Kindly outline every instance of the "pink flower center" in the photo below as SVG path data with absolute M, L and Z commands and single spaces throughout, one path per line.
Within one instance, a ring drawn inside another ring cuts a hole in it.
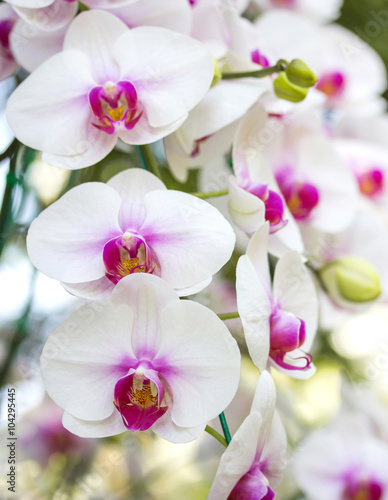
M 332 99 L 341 97 L 345 89 L 346 84 L 346 80 L 345 75 L 341 72 L 327 72 L 322 75 L 319 79 L 315 87 L 316 88 L 325 94 L 328 98 Z
M 284 213 L 284 206 L 283 201 L 280 195 L 274 191 L 268 189 L 268 185 L 251 182 L 250 181 L 246 187 L 242 186 L 245 190 L 261 199 L 265 205 L 265 218 L 270 224 L 270 233 L 272 234 L 276 232 L 286 225 L 288 221 L 283 219 Z
M 142 111 L 138 112 L 138 99 L 136 90 L 132 83 L 126 81 L 122 81 L 117 83 L 112 82 L 108 82 L 103 86 L 99 86 L 92 89 L 89 94 L 89 103 L 95 122 L 91 123 L 99 129 L 109 134 L 113 134 L 117 129 L 123 127 L 128 130 L 132 130 L 142 116 Z
M 122 236 L 119 236 L 108 241 L 105 245 L 103 251 L 103 259 L 106 270 L 106 276 L 115 284 L 126 275 L 139 272 L 160 275 L 160 267 L 156 257 L 144 239 L 140 236 L 126 231 Z
M 254 49 L 256 50 L 251 51 L 251 61 L 262 66 L 263 67 L 269 67 L 270 65 L 269 60 L 264 55 L 260 53 L 258 49 Z
M 276 174 L 276 180 L 285 199 L 288 207 L 292 214 L 297 219 L 305 219 L 309 217 L 311 212 L 319 204 L 319 191 L 314 185 L 307 182 L 296 180 L 290 168 L 286 167 Z
M 381 193 L 383 189 L 384 185 L 384 172 L 377 168 L 372 169 L 357 175 L 357 179 L 361 193 L 367 196 L 372 197 Z
M 5 19 L 0 22 L 0 55 L 5 58 L 12 60 L 13 56 L 10 49 L 9 40 L 9 36 L 14 24 L 14 20 L 10 19 Z
M 226 500 L 271 500 L 275 497 L 275 493 L 268 485 L 268 481 L 265 477 L 260 468 L 260 464 L 254 463 L 250 469 L 250 470 L 241 477 Z
M 297 367 L 288 363 L 284 359 L 287 353 L 291 352 L 299 348 L 304 344 L 306 337 L 305 322 L 291 313 L 283 310 L 277 307 L 272 313 L 270 317 L 270 356 L 278 365 L 291 370 L 304 369 L 310 366 L 312 359 L 311 355 L 307 353 L 303 358 L 306 362 L 305 366 Z
M 130 431 L 146 430 L 150 428 L 155 422 L 165 414 L 168 409 L 168 400 L 170 399 L 165 387 L 165 383 L 160 379 L 158 372 L 154 371 L 151 367 L 147 367 L 148 363 L 143 364 L 141 362 L 136 370 L 131 369 L 128 375 L 122 378 L 116 383 L 114 391 L 114 405 L 121 415 L 124 424 Z
M 347 486 L 345 491 L 343 495 L 343 500 L 381 500 L 383 496 L 383 489 L 379 483 L 374 480 L 362 480 L 351 484 Z

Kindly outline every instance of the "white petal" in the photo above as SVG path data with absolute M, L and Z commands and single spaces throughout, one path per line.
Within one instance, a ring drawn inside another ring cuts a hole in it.
M 265 370 L 267 363 L 270 347 L 270 330 L 269 319 L 271 312 L 271 303 L 266 291 L 255 271 L 255 269 L 247 256 L 241 256 L 238 262 L 236 273 L 236 286 L 238 310 L 242 321 L 245 336 L 250 356 L 260 371 Z
M 62 51 L 63 42 L 67 27 L 54 31 L 46 31 L 33 27 L 24 20 L 19 19 L 15 24 L 10 36 L 10 43 L 12 51 L 19 64 L 30 73 L 36 69 L 41 64 L 50 57 Z
M 120 75 L 120 71 L 116 61 L 113 57 L 113 48 L 115 43 L 123 33 L 129 32 L 127 26 L 115 16 L 107 12 L 92 10 L 91 11 L 83 12 L 77 16 L 70 26 L 66 35 L 64 43 L 64 50 L 70 50 L 72 49 L 82 51 L 90 61 L 92 74 L 98 84 L 103 84 L 109 81 L 117 82 Z
M 6 114 L 9 125 L 17 138 L 26 145 L 39 150 L 54 154 L 63 155 L 71 154 L 70 150 L 86 140 L 90 114 L 87 93 L 95 85 L 90 74 L 89 63 L 85 55 L 77 51 L 67 51 L 55 55 L 45 62 L 38 68 L 23 82 L 16 89 L 8 100 Z M 72 126 L 65 126 L 66 122 Z
M 65 282 L 76 283 L 94 280 L 102 277 L 106 273 L 102 257 L 103 247 L 108 240 L 122 233 L 117 222 L 121 201 L 119 195 L 110 187 L 102 183 L 85 183 L 72 189 L 40 214 L 32 223 L 27 236 L 27 246 L 30 258 L 36 267 L 49 276 Z
M 53 400 L 67 412 L 77 418 L 95 421 L 101 420 L 109 417 L 116 411 L 113 402 L 114 388 L 119 378 L 126 375 L 134 360 L 134 356 L 131 345 L 131 332 L 134 321 L 134 316 L 129 306 L 112 304 L 107 302 L 90 302 L 77 310 L 55 330 L 48 338 L 41 357 L 41 370 L 44 383 L 47 391 Z
M 113 290 L 115 285 L 105 276 L 101 278 L 96 280 L 83 283 L 61 283 L 65 290 L 74 295 L 83 298 L 91 300 L 105 300 L 109 298 Z
M 253 235 L 249 242 L 246 253 L 255 269 L 256 274 L 267 292 L 268 295 L 271 294 L 271 282 L 268 261 L 268 256 L 267 252 L 269 232 L 269 222 L 264 222 Z
M 355 178 L 332 147 L 329 142 L 318 137 L 311 137 L 307 139 L 300 141 L 297 153 L 298 169 L 306 175 L 307 180 L 317 187 L 319 194 L 319 203 L 313 213 L 311 222 L 306 220 L 306 224 L 311 223 L 320 231 L 331 233 L 336 233 L 342 231 L 348 227 L 354 218 L 358 203 L 358 188 Z
M 276 490 L 281 482 L 286 463 L 285 461 L 287 449 L 287 436 L 284 427 L 276 410 L 275 411 L 273 417 L 270 433 L 261 456 L 262 461 L 266 463 L 266 467 L 265 474 L 270 483 L 272 489 Z
M 47 7 L 42 7 L 42 1 L 41 3 L 40 8 L 33 8 L 15 7 L 15 10 L 19 15 L 23 19 L 31 25 L 40 30 L 51 31 L 60 30 L 70 22 L 76 14 L 78 7 L 77 2 L 69 2 L 61 0 L 53 0 Z
M 214 480 L 208 495 L 207 500 L 219 500 L 227 498 L 240 478 L 249 470 L 253 463 L 256 452 L 256 445 L 261 426 L 261 417 L 259 413 L 253 412 L 244 421 L 234 436 L 223 454 Z
M 114 411 L 114 413 L 106 419 L 97 421 L 92 421 L 82 420 L 74 417 L 68 413 L 64 411 L 62 422 L 65 428 L 77 436 L 85 438 L 99 438 L 111 436 L 119 434 L 127 430 L 118 411 Z
M 135 228 L 140 227 L 144 220 L 146 212 L 144 201 L 144 196 L 149 192 L 156 190 L 166 190 L 165 186 L 161 180 L 151 173 L 141 169 L 128 169 L 116 175 L 109 180 L 107 184 L 113 188 L 120 195 L 122 202 L 119 217 L 119 223 L 124 232 L 131 227 Z
M 72 170 L 82 168 L 96 164 L 110 153 L 114 147 L 117 141 L 117 134 L 108 134 L 98 129 L 88 122 L 86 126 L 87 131 L 85 139 L 81 139 L 73 146 L 67 145 L 66 155 L 57 155 L 43 152 L 42 159 L 49 164 L 56 167 Z
M 163 333 L 163 337 L 158 354 L 161 365 L 167 365 L 174 368 L 166 373 L 166 380 L 172 391 L 173 403 L 171 417 L 176 426 L 190 427 L 205 423 L 210 419 L 214 418 L 226 408 L 234 396 L 237 389 L 240 373 L 240 353 L 236 342 L 225 325 L 212 311 L 197 303 L 189 301 L 180 301 L 165 307 L 162 311 L 160 320 Z
M 115 46 L 114 53 L 121 69 L 121 78 L 128 79 L 135 85 L 140 101 L 145 108 L 149 124 L 153 127 L 162 127 L 178 120 L 187 114 L 201 99 L 209 88 L 214 74 L 214 66 L 210 54 L 204 46 L 199 42 L 183 35 L 162 28 L 150 27 L 135 28 L 121 36 Z
M 191 25 L 191 9 L 187 0 L 163 0 L 163 3 L 158 0 L 142 0 L 144 1 L 131 2 L 121 6 L 124 2 L 118 3 L 117 6 L 113 5 L 108 5 L 110 11 L 118 17 L 131 28 L 139 26 L 156 26 L 165 28 L 185 34 L 189 34 Z
M 179 301 L 178 297 L 172 288 L 162 279 L 150 274 L 132 274 L 121 279 L 113 291 L 111 297 L 112 304 L 117 305 L 128 305 L 132 310 L 135 320 L 132 335 L 131 344 L 134 352 L 137 358 L 153 359 L 159 352 L 164 333 L 160 326 L 160 318 L 161 310 L 171 302 L 175 303 Z
M 212 277 L 207 279 L 206 279 L 190 287 L 185 288 L 181 289 L 176 289 L 176 293 L 177 293 L 179 297 L 183 297 L 195 294 L 201 291 L 205 288 L 211 283 L 212 279 Z
M 314 283 L 309 273 L 304 265 L 301 257 L 297 252 L 293 251 L 286 254 L 278 261 L 275 271 L 273 287 L 273 294 L 275 299 L 283 310 L 287 311 L 293 314 L 297 317 L 305 321 L 306 333 L 306 340 L 302 347 L 303 350 L 309 352 L 317 329 L 318 321 L 318 299 Z
M 261 374 L 256 389 L 250 413 L 257 412 L 262 416 L 262 423 L 257 446 L 257 452 L 261 454 L 263 450 L 270 433 L 274 413 L 276 404 L 276 391 L 274 382 L 270 374 L 266 369 Z
M 13 6 L 18 7 L 24 7 L 28 8 L 28 7 L 36 9 L 42 8 L 52 4 L 55 0 L 7 0 L 7 4 L 8 3 Z
M 238 227 L 250 235 L 265 222 L 265 204 L 261 199 L 240 187 L 235 177 L 231 176 L 229 184 L 228 208 L 232 220 Z
M 176 443 L 184 443 L 192 441 L 198 438 L 205 428 L 205 424 L 193 427 L 180 427 L 174 424 L 174 423 L 171 419 L 171 410 L 170 410 L 152 426 L 152 431 L 159 436 L 171 442 Z
M 185 193 L 170 190 L 168 191 L 155 191 L 147 194 L 144 199 L 147 213 L 144 223 L 140 231 L 156 254 L 161 266 L 161 277 L 165 279 L 175 288 L 179 289 L 189 287 L 215 274 L 229 259 L 233 251 L 235 240 L 235 235 L 230 225 L 218 210 L 205 201 Z
M 171 133 L 176 131 L 180 127 L 187 117 L 187 113 L 179 118 L 179 119 L 161 127 L 152 127 L 149 123 L 146 112 L 144 112 L 134 128 L 130 130 L 123 128 L 119 130 L 119 136 L 122 141 L 128 144 L 141 145 L 152 143 L 157 141 L 167 136 Z

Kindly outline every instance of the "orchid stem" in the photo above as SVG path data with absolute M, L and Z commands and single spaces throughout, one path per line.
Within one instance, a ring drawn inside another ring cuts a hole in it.
M 228 194 L 228 190 L 226 189 L 224 190 L 210 192 L 206 192 L 202 193 L 198 192 L 194 193 L 189 193 L 193 196 L 195 196 L 202 199 L 224 196 Z
M 240 316 L 238 312 L 229 312 L 231 313 L 226 313 L 218 314 L 218 316 L 221 320 L 225 320 L 239 318 Z
M 224 413 L 225 412 L 221 412 L 219 416 L 220 421 L 223 431 L 227 445 L 231 442 L 231 437 L 227 423 Z
M 227 447 L 227 443 L 226 439 L 219 434 L 216 430 L 211 427 L 207 425 L 206 426 L 205 431 L 211 435 L 216 439 L 225 447 Z
M 261 78 L 273 74 L 281 72 L 286 70 L 288 62 L 281 58 L 274 66 L 267 67 L 260 70 L 253 71 L 222 73 L 222 79 L 232 79 L 250 77 Z
M 138 153 L 140 150 L 142 158 L 148 170 L 151 172 L 160 179 L 161 179 L 161 175 L 158 166 L 156 162 L 149 144 L 144 144 L 146 145 L 142 145 L 138 146 Z

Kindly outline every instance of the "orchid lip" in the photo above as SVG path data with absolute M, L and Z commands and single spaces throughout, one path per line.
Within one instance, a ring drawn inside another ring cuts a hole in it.
M 324 73 L 319 79 L 315 87 L 317 89 L 322 92 L 330 99 L 335 99 L 341 97 L 344 92 L 346 85 L 346 77 L 342 72 L 338 71 Z
M 127 231 L 122 235 L 109 240 L 105 245 L 103 251 L 103 259 L 106 270 L 105 276 L 116 285 L 124 276 L 136 273 L 147 273 L 160 275 L 160 267 L 157 259 L 152 250 L 141 235 Z
M 269 189 L 267 184 L 263 184 L 250 182 L 245 186 L 241 186 L 243 189 L 256 196 L 264 202 L 265 206 L 265 218 L 270 224 L 270 234 L 275 233 L 286 225 L 289 222 L 283 218 L 284 214 L 284 204 L 281 196 L 273 190 Z
M 277 172 L 276 179 L 290 211 L 296 220 L 301 220 L 308 219 L 311 215 L 313 210 L 318 204 L 320 200 L 320 196 L 319 191 L 316 186 L 308 182 L 295 179 L 294 173 L 290 167 L 286 167 Z
M 143 112 L 138 110 L 139 106 L 137 92 L 135 87 L 130 81 L 121 81 L 117 83 L 109 81 L 102 86 L 94 87 L 89 93 L 89 103 L 91 111 L 95 120 L 92 125 L 101 130 L 109 134 L 113 134 L 121 124 L 128 130 L 133 129 L 140 119 Z
M 356 174 L 359 187 L 361 193 L 367 196 L 372 198 L 377 195 L 381 194 L 384 188 L 384 184 L 385 178 L 383 170 L 376 167 L 359 174 Z
M 163 382 L 157 372 L 145 366 L 141 365 L 135 370 L 131 369 L 128 375 L 122 378 L 116 383 L 114 391 L 114 405 L 121 415 L 125 427 L 134 432 L 140 430 L 147 430 L 167 412 L 169 406 L 167 402 L 169 398 Z

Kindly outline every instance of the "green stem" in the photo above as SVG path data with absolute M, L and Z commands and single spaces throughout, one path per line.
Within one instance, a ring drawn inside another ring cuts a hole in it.
M 221 436 L 216 430 L 211 427 L 207 425 L 206 426 L 205 431 L 211 435 L 216 439 L 225 447 L 227 447 L 227 442 L 224 437 Z
M 8 239 L 10 226 L 12 222 L 12 204 L 13 198 L 14 188 L 17 183 L 16 172 L 17 150 L 18 149 L 14 149 L 11 156 L 9 164 L 9 169 L 6 180 L 6 184 L 4 192 L 3 199 L 0 212 L 0 256 L 7 240 Z M 17 141 L 17 145 L 19 144 Z
M 11 157 L 18 147 L 19 145 L 19 141 L 15 138 L 4 152 L 0 154 L 0 162 L 1 162 L 7 158 Z
M 220 421 L 225 437 L 226 442 L 229 446 L 230 440 L 231 442 L 231 437 L 227 423 L 224 413 L 225 412 L 221 412 L 221 413 L 219 416 Z
M 229 312 L 231 313 L 226 313 L 218 314 L 218 316 L 221 320 L 225 320 L 239 318 L 240 316 L 238 312 Z
M 149 144 L 144 144 L 146 145 L 142 145 L 138 146 L 138 151 L 140 150 L 143 159 L 148 170 L 150 171 L 160 179 L 161 179 L 161 175 Z
M 224 196 L 228 194 L 228 189 L 223 190 L 210 192 L 203 192 L 205 193 L 198 192 L 190 193 L 190 194 L 199 198 L 204 199 L 208 198 Z
M 261 78 L 272 74 L 281 72 L 286 70 L 288 62 L 281 58 L 274 66 L 267 67 L 260 70 L 253 71 L 222 73 L 222 79 L 230 79 L 250 77 Z

